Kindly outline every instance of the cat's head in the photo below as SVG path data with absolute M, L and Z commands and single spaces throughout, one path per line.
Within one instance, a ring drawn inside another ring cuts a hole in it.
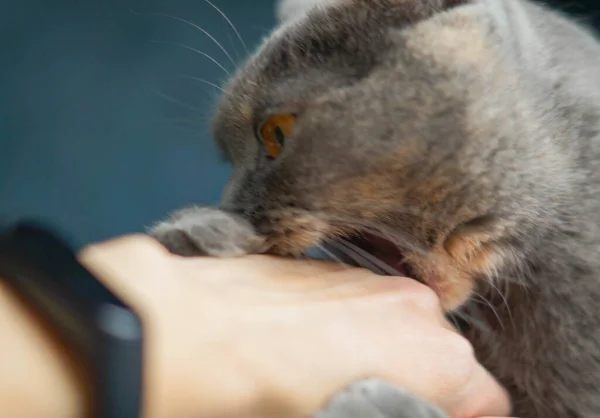
M 526 253 L 527 239 L 552 211 L 551 195 L 564 186 L 554 180 L 566 167 L 552 144 L 550 128 L 536 121 L 511 48 L 484 5 L 453 0 L 341 0 L 327 2 L 281 25 L 228 84 L 218 108 L 214 126 L 214 136 L 235 168 L 223 198 L 223 207 L 243 215 L 268 240 L 271 253 L 298 254 L 323 242 L 347 252 L 364 250 L 362 257 L 375 257 L 391 268 L 424 281 L 438 292 L 446 309 L 452 309 L 466 301 L 476 282 L 519 262 L 519 256 Z

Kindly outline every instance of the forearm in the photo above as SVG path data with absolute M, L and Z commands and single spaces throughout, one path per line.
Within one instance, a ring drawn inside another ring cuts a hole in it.
M 0 408 L 3 416 L 26 418 L 37 418 L 42 416 L 49 418 L 79 418 L 89 416 L 88 412 L 89 400 L 85 377 L 78 361 L 54 336 L 43 321 L 0 279 L 0 364 Z
M 90 411 L 92 403 L 89 381 L 79 360 L 73 356 L 73 351 L 64 346 L 47 324 L 0 278 L 0 406 L 1 416 L 25 418 L 83 418 L 93 416 Z M 235 362 L 224 357 L 224 353 L 204 347 L 197 347 L 196 358 L 173 358 L 179 350 L 166 346 L 175 343 L 155 329 L 155 324 L 150 323 L 147 342 L 144 411 L 144 418 L 167 418 L 172 416 L 202 418 L 241 416 L 258 405 L 253 390 L 244 390 L 251 386 L 239 386 L 244 379 L 233 369 Z M 202 369 L 202 373 L 190 373 L 189 370 Z

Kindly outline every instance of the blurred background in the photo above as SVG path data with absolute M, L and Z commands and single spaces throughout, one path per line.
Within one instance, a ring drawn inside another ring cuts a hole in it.
M 241 41 L 219 11 L 203 0 L 13 0 L 0 7 L 0 220 L 5 224 L 25 217 L 45 220 L 57 225 L 80 243 L 104 239 L 119 234 L 140 231 L 173 209 L 192 203 L 217 203 L 230 168 L 219 160 L 209 134 L 211 112 L 219 91 L 208 83 L 220 85 L 230 71 L 248 55 Z M 250 51 L 274 25 L 274 0 L 211 0 L 236 27 Z M 210 37 L 221 44 L 225 52 Z
M 211 83 L 219 85 L 247 55 L 244 43 L 250 51 L 274 26 L 274 0 L 210 0 L 236 27 L 243 42 L 217 9 L 203 0 L 0 0 L 0 223 L 5 224 L 24 218 L 42 219 L 60 227 L 79 245 L 125 233 L 139 232 L 174 209 L 191 203 L 212 204 L 218 201 L 230 168 L 220 161 L 210 137 L 209 122 L 213 106 L 219 92 Z M 599 0 L 555 2 L 583 21 L 598 25 Z M 223 51 L 211 37 L 222 45 Z

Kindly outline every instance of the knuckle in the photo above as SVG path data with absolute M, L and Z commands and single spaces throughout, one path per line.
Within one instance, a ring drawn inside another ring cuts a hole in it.
M 459 358 L 464 359 L 467 361 L 473 362 L 475 358 L 475 354 L 474 349 L 470 342 L 466 338 L 459 334 L 447 330 L 449 336 L 448 339 L 448 344 L 449 348 L 454 355 Z
M 447 330 L 448 334 L 444 342 L 444 348 L 447 353 L 446 367 L 441 368 L 442 378 L 448 385 L 452 386 L 457 390 L 466 385 L 471 378 L 477 364 L 474 349 L 470 342 L 462 336 Z
M 441 303 L 439 297 L 434 290 L 430 287 L 420 283 L 414 281 L 410 288 L 410 295 L 413 302 L 420 308 L 428 312 L 438 312 L 442 311 Z

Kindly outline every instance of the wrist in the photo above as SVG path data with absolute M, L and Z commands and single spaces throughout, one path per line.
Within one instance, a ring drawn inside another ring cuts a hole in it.
M 80 363 L 59 340 L 43 320 L 0 279 L 0 334 L 2 338 L 0 361 L 0 408 L 5 416 L 16 416 L 24 418 L 36 418 L 42 416 L 50 418 L 81 417 L 88 416 L 90 401 L 87 380 Z

